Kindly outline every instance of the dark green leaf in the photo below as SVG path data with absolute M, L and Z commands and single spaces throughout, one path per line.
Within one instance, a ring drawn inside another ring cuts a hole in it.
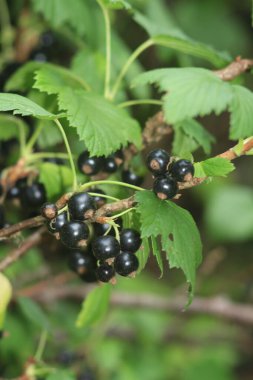
M 149 257 L 150 251 L 149 240 L 148 238 L 144 238 L 142 242 L 142 245 L 140 249 L 138 250 L 137 255 L 139 262 L 139 266 L 138 273 L 142 271 L 145 267 Z
M 24 133 L 24 136 L 27 136 L 28 132 L 28 127 L 26 123 L 22 120 L 13 116 L 9 115 L 0 114 L 0 140 L 4 141 L 8 140 L 12 138 L 16 138 L 19 132 L 20 133 Z
M 157 263 L 159 267 L 161 274 L 161 278 L 163 275 L 163 262 L 161 252 L 161 250 L 159 246 L 156 238 L 152 236 L 151 235 L 151 239 L 152 251 L 153 255 L 156 257 Z

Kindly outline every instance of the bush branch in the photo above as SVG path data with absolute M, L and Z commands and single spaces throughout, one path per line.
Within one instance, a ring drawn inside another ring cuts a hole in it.
M 243 73 L 247 71 L 251 68 L 253 67 L 253 60 L 251 59 L 243 59 L 239 56 L 234 61 L 224 68 L 213 72 L 221 79 L 225 81 L 229 81 L 232 80 Z

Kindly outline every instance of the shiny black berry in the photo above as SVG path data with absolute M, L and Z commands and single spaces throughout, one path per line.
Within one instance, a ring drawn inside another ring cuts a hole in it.
M 30 185 L 28 185 L 22 188 L 21 191 L 20 197 L 22 206 L 32 208 L 36 208 L 42 206 L 42 204 L 46 202 L 46 192 L 45 188 L 43 184 L 39 182 L 37 182 Z
M 183 159 L 176 161 L 172 166 L 171 171 L 170 169 L 171 174 L 177 181 L 182 182 L 186 181 L 190 181 L 194 175 L 194 168 L 193 164 L 189 161 L 184 159 Z
M 86 224 L 82 222 L 78 221 L 70 221 L 65 224 L 61 228 L 59 232 L 60 236 L 60 238 L 63 244 L 70 248 L 75 248 L 86 247 L 87 245 L 87 240 L 89 236 L 89 230 Z
M 127 276 L 138 270 L 139 264 L 138 258 L 132 253 L 128 252 L 121 252 L 115 259 L 114 264 L 114 268 L 116 272 L 122 276 Z
M 3 228 L 5 225 L 5 215 L 3 207 L 0 205 L 0 228 Z
M 55 219 L 58 213 L 58 210 L 55 204 L 47 202 L 48 203 L 44 203 L 41 208 L 41 215 L 47 219 L 50 220 Z
M 104 191 L 100 189 L 95 188 L 90 192 L 95 193 L 99 195 L 94 196 L 92 196 L 96 206 L 98 208 L 102 207 L 106 202 L 106 198 L 105 198 L 102 196 L 100 196 L 100 194 L 103 195 L 106 195 Z
M 169 155 L 165 150 L 161 149 L 155 149 L 148 154 L 147 159 L 147 165 L 149 169 L 154 175 L 158 175 L 165 174 L 166 171 L 170 160 L 170 156 Z
M 128 228 L 130 229 L 123 229 L 120 234 L 120 246 L 122 251 L 132 252 L 133 253 L 137 251 L 140 247 L 142 241 L 140 235 L 138 231 Z
M 123 171 L 122 172 L 122 178 L 123 182 L 127 183 L 132 185 L 139 186 L 141 185 L 143 181 L 143 177 L 140 176 L 133 172 L 129 170 L 125 170 Z
M 56 218 L 52 220 L 47 222 L 47 229 L 48 227 L 49 232 L 54 233 L 59 232 L 62 226 L 68 222 L 68 215 L 67 211 L 64 211 L 62 212 L 56 216 Z
M 115 272 L 114 268 L 110 265 L 106 263 L 103 263 L 97 267 L 96 272 L 97 279 L 102 282 L 108 282 L 115 276 Z
M 176 195 L 178 191 L 178 187 L 177 183 L 175 179 L 168 175 L 166 176 L 162 176 L 157 178 L 154 182 L 153 189 L 157 196 L 162 200 L 171 199 Z
M 81 172 L 87 175 L 94 175 L 98 173 L 102 168 L 102 161 L 100 157 L 90 157 L 88 152 L 86 151 L 79 155 L 77 164 L 80 171 Z
M 20 188 L 16 185 L 12 186 L 12 187 L 8 189 L 6 196 L 6 198 L 10 200 L 19 198 L 21 193 L 21 192 Z
M 71 219 L 75 220 L 79 220 L 81 221 L 91 217 L 95 209 L 95 205 L 94 198 L 87 193 L 85 192 L 79 192 L 81 193 L 76 193 L 69 199 L 68 204 L 68 208 Z
M 120 251 L 120 247 L 119 243 L 115 237 L 108 235 L 104 236 L 101 236 L 97 237 L 93 240 L 92 247 L 93 252 L 95 257 L 99 260 L 106 260 L 110 258 L 116 257 L 119 253 Z
M 117 171 L 118 170 L 118 166 L 115 158 L 112 154 L 111 156 L 106 157 L 103 162 L 103 171 L 107 173 L 113 173 Z
M 74 250 L 70 252 L 70 255 L 68 261 L 68 266 L 71 270 L 80 275 L 88 274 L 94 272 L 97 266 L 96 264 L 96 260 L 92 253 L 93 252 L 83 252 L 78 250 Z

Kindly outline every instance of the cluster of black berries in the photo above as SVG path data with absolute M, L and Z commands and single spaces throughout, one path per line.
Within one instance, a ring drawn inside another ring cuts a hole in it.
M 89 155 L 88 151 L 85 151 L 80 154 L 77 161 L 80 172 L 86 175 L 91 176 L 98 174 L 100 172 L 111 174 L 116 173 L 121 166 L 122 166 L 124 159 L 123 151 L 119 150 L 107 157 L 98 157 Z M 123 169 L 121 172 L 121 177 L 124 182 L 137 186 L 141 185 L 143 178 L 135 173 L 134 171 L 127 169 Z
M 56 236 L 66 246 L 70 249 L 69 258 L 69 265 L 70 269 L 77 273 L 85 282 L 92 282 L 97 280 L 104 282 L 114 281 L 115 273 L 125 276 L 129 276 L 138 269 L 139 264 L 137 258 L 134 254 L 139 248 L 141 244 L 140 234 L 136 231 L 132 229 L 121 229 L 119 242 L 115 236 L 115 232 L 109 223 L 91 223 L 89 220 L 93 215 L 96 209 L 101 206 L 104 201 L 103 197 L 98 196 L 92 196 L 85 192 L 80 192 L 72 195 L 68 201 L 66 209 L 59 213 L 55 204 L 45 203 L 41 209 L 42 215 L 47 219 L 47 223 L 48 230 Z M 94 192 L 102 194 L 102 190 L 93 189 Z M 121 220 L 117 220 L 120 229 Z
M 157 149 L 150 152 L 147 157 L 147 165 L 149 169 L 153 175 L 155 179 L 154 181 L 153 190 L 158 197 L 163 200 L 172 199 L 177 194 L 178 190 L 178 182 L 183 182 L 191 180 L 194 174 L 194 166 L 190 161 L 183 159 L 177 161 L 173 161 L 170 156 L 165 150 L 161 149 Z

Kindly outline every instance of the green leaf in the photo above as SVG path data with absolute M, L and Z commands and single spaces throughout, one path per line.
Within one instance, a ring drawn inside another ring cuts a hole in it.
M 144 269 L 148 260 L 150 252 L 149 240 L 146 238 L 144 238 L 142 242 L 142 245 L 140 249 L 138 250 L 137 255 L 139 261 L 139 265 L 138 272 L 139 273 Z
M 76 377 L 74 373 L 68 370 L 56 369 L 46 377 L 46 380 L 76 380 Z
M 35 76 L 35 83 L 33 87 L 45 92 L 49 94 L 57 94 L 63 90 L 68 87 L 75 89 L 84 89 L 86 90 L 90 88 L 85 82 L 69 70 L 56 65 L 48 64 L 44 64 L 40 69 L 36 71 Z
M 62 136 L 59 130 L 56 126 L 54 122 L 50 121 L 38 120 L 36 124 L 36 128 L 40 128 L 41 124 L 42 123 L 43 123 L 43 127 L 37 141 L 38 146 L 43 150 L 44 150 L 49 147 L 54 147 L 62 142 Z
M 72 173 L 70 168 L 66 166 L 62 165 L 58 165 L 48 162 L 46 162 L 39 165 L 39 179 L 44 185 L 46 189 L 47 197 L 50 199 L 54 199 L 61 194 L 65 192 L 72 184 Z
M 4 141 L 8 140 L 12 138 L 16 138 L 18 133 L 23 131 L 24 135 L 27 136 L 29 130 L 27 124 L 22 120 L 16 117 L 9 115 L 0 114 L 0 141 Z
M 23 116 L 33 116 L 37 118 L 46 119 L 53 119 L 57 118 L 57 115 L 55 115 L 47 111 L 29 99 L 22 96 L 16 94 L 6 93 L 0 93 L 0 111 L 13 111 L 14 114 L 20 114 Z
M 238 85 L 233 85 L 233 98 L 231 103 L 229 109 L 231 113 L 230 121 L 231 125 L 230 132 L 230 139 L 236 140 L 241 138 L 245 138 L 253 135 L 253 93 L 246 88 Z
M 195 168 L 195 177 L 202 178 L 208 176 L 220 176 L 224 177 L 235 169 L 235 167 L 233 163 L 227 159 L 220 157 L 214 157 L 204 161 L 194 164 Z
M 15 72 L 8 80 L 5 85 L 5 90 L 9 92 L 17 90 L 22 91 L 26 91 L 32 88 L 32 87 L 34 83 L 34 75 L 35 71 L 39 69 L 45 63 L 35 62 L 37 61 L 32 61 L 23 65 L 17 70 Z
M 161 250 L 159 246 L 156 238 L 152 236 L 151 237 L 152 252 L 156 259 L 160 270 L 160 277 L 164 276 L 163 275 L 163 262 L 161 254 Z
M 109 284 L 104 284 L 93 289 L 88 295 L 82 304 L 82 308 L 77 318 L 76 325 L 78 328 L 92 326 L 98 322 L 103 318 L 106 313 L 108 308 L 111 288 Z
M 46 315 L 42 308 L 39 305 L 29 298 L 25 297 L 18 297 L 17 301 L 22 312 L 28 320 L 43 329 L 48 329 L 50 324 L 49 320 Z
M 139 24 L 148 32 L 155 44 L 171 48 L 183 53 L 202 58 L 210 62 L 216 67 L 222 67 L 229 63 L 232 59 L 228 53 L 216 51 L 215 49 L 203 43 L 194 40 L 187 36 L 183 31 L 178 28 L 174 26 L 170 28 L 161 23 L 160 24 L 149 19 L 145 16 L 137 12 L 136 12 L 134 16 L 135 21 Z
M 211 145 L 215 140 L 214 136 L 204 129 L 200 123 L 193 119 L 187 119 L 175 125 L 174 133 L 175 131 L 175 137 L 173 143 L 173 153 L 183 158 L 186 151 L 191 153 L 195 151 L 198 147 L 202 147 L 204 152 L 209 155 L 211 150 Z
M 86 25 L 89 21 L 89 9 L 86 1 L 81 0 L 77 0 L 73 1 L 70 6 L 69 0 L 32 0 L 32 5 L 35 11 L 42 14 L 49 23 L 56 28 L 67 25 L 74 29 L 80 36 L 84 35 L 86 31 Z
M 202 245 L 197 227 L 192 217 L 189 212 L 181 208 L 171 201 L 162 201 L 156 197 L 153 192 L 147 190 L 136 193 L 136 199 L 138 203 L 137 212 L 140 213 L 142 237 L 161 237 L 162 248 L 166 253 L 171 268 L 175 267 L 183 270 L 187 280 L 191 284 L 190 297 L 190 302 L 194 293 L 195 285 L 196 270 L 201 261 L 201 255 Z
M 132 7 L 129 3 L 128 1 L 124 0 L 102 0 L 103 3 L 108 7 L 114 9 L 123 9 L 128 10 L 132 9 Z
M 232 98 L 233 94 L 231 86 L 227 83 L 218 78 L 215 74 L 208 70 L 200 68 L 173 68 L 169 69 L 160 69 L 149 71 L 138 76 L 134 81 L 134 85 L 141 85 L 149 83 L 153 83 L 157 84 L 160 90 L 166 92 L 163 98 L 164 103 L 163 108 L 166 121 L 173 124 L 184 121 L 186 119 L 198 116 L 203 116 L 212 112 L 219 114 L 227 108 Z
M 77 90 L 66 89 L 59 93 L 59 108 L 67 111 L 67 118 L 71 126 L 76 128 L 81 141 L 84 141 L 87 148 L 91 155 L 98 156 L 104 155 L 107 156 L 118 149 L 122 146 L 126 146 L 128 142 L 133 142 L 139 149 L 141 145 L 141 136 L 140 127 L 137 121 L 131 117 L 123 110 L 114 105 L 100 96 L 94 93 Z
M 207 229 L 212 238 L 218 241 L 238 242 L 252 239 L 253 235 L 253 192 L 251 188 L 229 184 L 231 185 L 219 188 L 209 195 L 204 217 Z
M 0 330 L 2 329 L 5 317 L 7 307 L 11 299 L 12 295 L 12 286 L 10 282 L 6 276 L 0 272 L 0 287 L 1 291 L 0 304 Z

